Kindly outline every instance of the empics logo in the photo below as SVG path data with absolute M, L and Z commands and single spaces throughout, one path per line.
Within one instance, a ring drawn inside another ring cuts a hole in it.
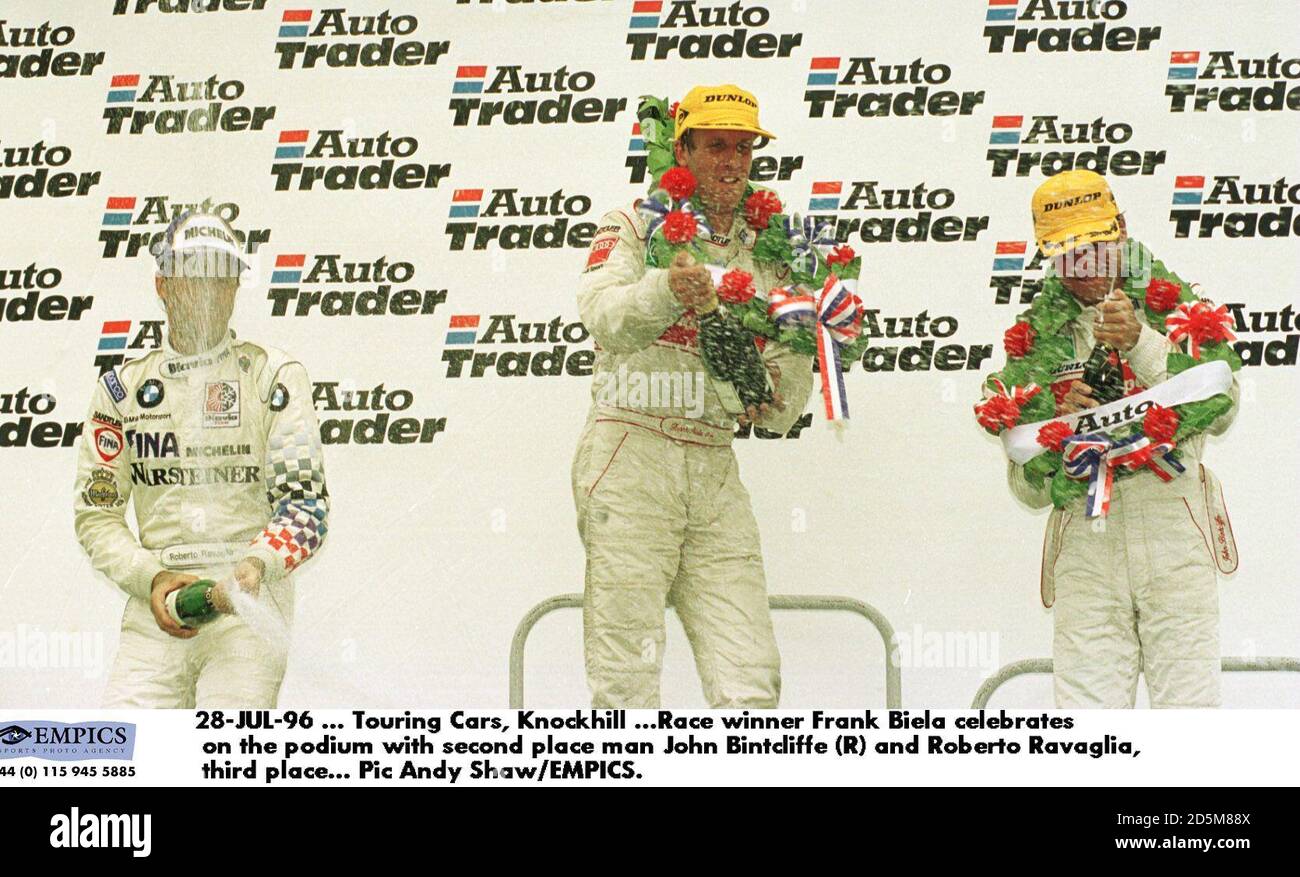
M 0 153 L 0 201 L 11 198 L 24 199 L 46 197 L 85 196 L 100 182 L 101 171 L 78 172 L 74 171 L 52 170 L 64 167 L 72 157 L 72 150 L 66 146 L 49 146 L 42 140 L 28 146 L 4 146 Z
M 511 126 L 521 125 L 613 122 L 627 107 L 626 97 L 577 97 L 590 91 L 596 83 L 595 75 L 588 71 L 570 72 L 564 65 L 553 71 L 527 72 L 517 65 L 496 67 L 488 80 L 488 66 L 463 65 L 458 67 L 449 105 L 455 126 L 490 126 L 495 121 Z M 480 95 L 529 95 L 547 93 L 555 96 L 545 98 L 521 97 L 500 100 L 486 99 Z
M 1203 69 L 1197 69 L 1202 55 L 1199 51 L 1176 51 L 1171 53 L 1165 93 L 1170 99 L 1170 112 L 1206 112 L 1213 106 L 1224 112 L 1300 110 L 1300 87 L 1294 84 L 1300 77 L 1300 56 L 1284 59 L 1276 52 L 1265 58 L 1237 57 L 1233 51 L 1211 51 Z M 1184 80 L 1210 81 L 1273 80 L 1267 84 L 1199 85 Z
M 271 169 L 275 191 L 287 191 L 292 187 L 299 191 L 312 191 L 318 182 L 327 191 L 435 188 L 450 172 L 451 164 L 426 164 L 416 161 L 397 164 L 397 160 L 413 157 L 421 146 L 414 136 L 393 137 L 388 130 L 376 136 L 345 138 L 341 129 L 327 129 L 314 132 L 300 129 L 280 131 Z M 361 160 L 379 158 L 377 162 Z
M 1220 230 L 1225 238 L 1272 238 L 1300 236 L 1300 217 L 1295 210 L 1300 203 L 1300 183 L 1290 184 L 1285 177 L 1269 182 L 1243 183 L 1239 175 L 1215 176 L 1209 193 L 1205 195 L 1206 177 L 1202 175 L 1181 175 L 1176 177 L 1169 220 L 1175 225 L 1175 238 L 1187 238 L 1194 232 L 1198 238 L 1213 238 Z M 1226 207 L 1241 207 L 1246 209 L 1229 211 Z
M 466 249 L 485 250 L 494 242 L 501 250 L 570 248 L 587 249 L 596 230 L 595 222 L 570 222 L 589 213 L 592 199 L 584 195 L 566 195 L 562 189 L 547 195 L 521 196 L 516 188 L 492 189 L 484 207 L 485 190 L 481 188 L 457 188 L 454 193 L 445 232 L 450 237 L 449 250 L 458 251 Z M 493 219 L 526 220 L 515 222 L 484 222 Z
M 140 135 L 150 130 L 158 134 L 167 134 L 260 131 L 276 114 L 276 106 L 233 104 L 244 96 L 245 86 L 240 80 L 222 80 L 214 75 L 202 81 L 188 82 L 171 75 L 150 75 L 143 77 L 137 73 L 118 73 L 111 78 L 102 117 L 108 121 L 106 133 Z M 138 104 L 148 104 L 151 108 L 139 108 Z
M 935 216 L 935 212 L 951 208 L 956 200 L 954 191 L 947 188 L 931 188 L 924 182 L 908 188 L 882 188 L 879 181 L 822 181 L 815 184 L 809 202 L 811 215 L 834 224 L 834 236 L 838 241 L 885 242 L 940 242 L 973 241 L 988 227 L 989 216 Z M 875 213 L 865 219 L 858 214 L 862 211 Z M 828 205 L 824 210 L 813 209 L 814 204 Z M 912 215 L 878 215 L 888 213 L 899 214 L 906 212 Z
M 317 254 L 311 257 L 311 268 L 304 273 L 307 254 L 283 254 L 276 257 L 267 299 L 272 303 L 271 316 L 312 316 L 314 308 L 320 316 L 405 316 L 432 315 L 438 305 L 446 301 L 446 289 L 420 289 L 406 286 L 414 281 L 415 269 L 413 263 L 383 256 L 367 261 L 346 261 L 341 254 Z
M 1012 290 L 1019 290 L 1018 303 L 1022 305 L 1029 304 L 1041 289 L 1042 281 L 1041 273 L 1043 264 L 1041 255 L 1036 246 L 1028 265 L 1025 258 L 1028 251 L 1028 241 L 996 241 L 989 285 L 995 292 L 994 304 L 1012 304 Z M 1027 272 L 1037 272 L 1037 276 L 1026 277 Z
M 33 262 L 24 268 L 0 268 L 0 293 L 16 293 L 0 299 L 0 321 L 10 323 L 46 321 L 78 320 L 93 305 L 94 297 L 89 295 L 75 295 L 67 296 L 50 291 L 59 286 L 63 278 L 61 271 L 53 266 L 41 268 Z
M 580 321 L 565 322 L 559 315 L 548 322 L 531 323 L 520 322 L 515 314 L 490 314 L 480 334 L 481 316 L 476 314 L 457 314 L 450 317 L 442 359 L 447 365 L 446 378 L 483 377 L 491 371 L 502 377 L 547 376 L 591 376 L 595 353 L 590 349 L 570 350 L 570 346 L 585 343 L 590 335 Z M 497 344 L 525 348 L 503 350 Z M 481 348 L 491 345 L 489 351 Z
M 282 14 L 274 50 L 279 57 L 278 69 L 311 69 L 321 65 L 331 68 L 423 67 L 436 65 L 439 58 L 449 50 L 449 41 L 397 40 L 413 35 L 419 27 L 419 20 L 411 14 L 392 15 L 387 9 L 377 15 L 348 15 L 344 8 L 327 8 L 316 13 L 310 9 L 285 9 Z
M 756 59 L 785 58 L 802 43 L 803 33 L 773 33 L 767 28 L 771 14 L 766 4 L 734 2 L 729 5 L 704 5 L 691 0 L 633 0 L 626 43 L 631 47 L 631 60 L 673 60 L 744 58 Z
M 232 202 L 216 202 L 209 197 L 197 202 L 177 202 L 164 195 L 151 195 L 140 197 L 120 195 L 108 197 L 98 238 L 103 244 L 102 258 L 133 258 L 148 251 L 151 246 L 161 238 L 171 220 L 188 210 L 217 214 L 231 226 L 245 253 L 256 254 L 260 246 L 270 240 L 271 229 L 256 229 L 240 230 L 234 226 L 240 214 L 240 207 Z
M 1114 176 L 1151 175 L 1166 161 L 1166 150 L 1115 149 L 1131 141 L 1133 126 L 1122 122 L 1109 122 L 1101 116 L 1090 121 L 1063 122 L 1055 115 L 1033 116 L 1027 131 L 1022 131 L 1025 116 L 1020 115 L 994 115 L 986 158 L 993 178 L 1027 177 L 1035 173 L 1048 177 L 1070 169 L 1083 169 Z M 1089 147 L 1084 149 L 1059 148 L 1046 150 L 1026 148 L 1041 146 L 1068 147 L 1076 144 Z
M 992 54 L 1007 52 L 1024 53 L 1032 49 L 1045 53 L 1066 52 L 1124 52 L 1149 50 L 1162 33 L 1159 26 L 1132 27 L 1114 24 L 1127 15 L 1129 5 L 1121 0 L 1027 0 L 1021 9 L 1021 0 L 984 0 L 986 7 L 983 35 L 989 42 L 988 52 Z
M 804 100 L 809 106 L 809 118 L 842 118 L 852 111 L 862 118 L 897 116 L 933 116 L 970 115 L 976 107 L 984 102 L 984 90 L 961 92 L 935 88 L 950 82 L 952 68 L 942 63 L 927 63 L 918 58 L 907 64 L 878 64 L 875 57 L 818 56 L 811 59 Z
M 76 38 L 76 32 L 70 25 L 52 25 L 47 20 L 36 26 L 11 25 L 8 21 L 0 20 L 0 79 L 88 76 L 104 61 L 104 52 L 54 51 L 69 45 Z
M 415 400 L 412 392 L 405 389 L 387 390 L 383 382 L 367 390 L 348 387 L 338 381 L 314 382 L 313 403 L 317 410 L 330 414 L 342 412 L 373 412 L 373 417 L 328 417 L 320 419 L 321 444 L 423 444 L 432 442 L 437 433 L 445 432 L 447 419 L 443 417 L 423 418 L 393 416 L 409 409 Z

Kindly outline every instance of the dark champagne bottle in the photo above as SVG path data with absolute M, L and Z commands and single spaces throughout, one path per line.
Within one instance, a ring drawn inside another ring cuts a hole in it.
M 214 620 L 219 614 L 212 601 L 212 591 L 217 584 L 211 580 L 201 579 L 168 594 L 166 600 L 166 608 L 173 621 L 184 627 L 195 628 Z
M 710 374 L 714 377 L 732 384 L 745 408 L 773 402 L 773 397 L 766 369 L 754 341 L 754 334 L 746 329 L 737 318 L 720 306 L 707 313 L 697 314 L 698 330 L 698 341 L 702 358 Z
M 1092 397 L 1102 405 L 1120 399 L 1124 394 L 1124 377 L 1122 368 L 1118 363 L 1118 354 L 1114 347 L 1098 342 L 1094 347 L 1084 366 L 1081 380 L 1092 389 Z

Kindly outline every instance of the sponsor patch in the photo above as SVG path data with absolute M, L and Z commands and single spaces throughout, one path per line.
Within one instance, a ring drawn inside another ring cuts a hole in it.
M 591 245 L 585 269 L 591 269 L 607 261 L 618 242 L 617 236 L 596 239 Z
M 153 408 L 160 404 L 165 396 L 162 382 L 157 379 L 151 378 L 142 383 L 136 394 L 136 399 L 139 406 L 143 408 Z
M 219 428 L 238 427 L 240 423 L 239 384 L 233 381 L 206 382 L 203 407 L 203 428 Z
M 96 453 L 103 462 L 110 463 L 118 457 L 123 447 L 123 441 L 122 434 L 117 427 L 106 425 L 101 425 L 94 429 L 93 436 Z
M 89 505 L 101 508 L 108 508 L 121 506 L 125 502 L 117 488 L 115 474 L 112 470 L 101 468 L 95 468 L 91 473 L 85 489 L 82 494 L 83 500 Z
M 126 393 L 125 389 L 121 383 L 115 369 L 111 369 L 104 374 L 103 382 L 114 401 L 120 403 L 126 398 Z
M 286 387 L 281 383 L 276 383 L 269 400 L 269 409 L 274 412 L 279 412 L 285 409 L 289 401 L 289 393 Z

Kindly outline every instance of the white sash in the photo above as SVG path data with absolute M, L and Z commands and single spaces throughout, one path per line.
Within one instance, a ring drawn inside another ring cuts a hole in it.
M 1225 361 L 1216 360 L 1192 367 L 1146 391 L 1097 407 L 1043 421 L 1021 425 L 1003 432 L 1001 437 L 1008 459 L 1023 465 L 1047 449 L 1037 442 L 1038 432 L 1047 422 L 1065 422 L 1074 433 L 1104 432 L 1139 421 L 1155 403 L 1165 407 L 1203 400 L 1228 391 L 1232 384 L 1232 369 Z M 1047 387 L 1042 392 L 1051 392 Z

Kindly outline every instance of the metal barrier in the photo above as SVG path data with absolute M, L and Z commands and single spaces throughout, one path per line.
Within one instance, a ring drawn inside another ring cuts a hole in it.
M 880 634 L 885 646 L 886 694 L 886 706 L 891 709 L 901 708 L 901 673 L 894 647 L 894 630 L 885 616 L 872 606 L 856 599 L 836 596 L 769 595 L 769 605 L 772 610 L 845 611 L 860 615 L 868 620 Z M 522 708 L 524 701 L 524 654 L 527 637 L 537 622 L 546 615 L 558 609 L 583 607 L 582 594 L 572 593 L 555 596 L 541 602 L 527 612 L 517 627 L 511 645 L 509 673 L 509 704 L 512 709 Z
M 1011 663 L 1003 667 L 980 686 L 971 705 L 971 709 L 984 709 L 993 694 L 1002 684 L 1017 676 L 1031 674 L 1051 674 L 1053 670 L 1053 659 L 1028 659 Z M 1254 658 L 1224 657 L 1222 661 L 1222 672 L 1300 672 L 1300 660 L 1286 657 L 1270 657 Z

